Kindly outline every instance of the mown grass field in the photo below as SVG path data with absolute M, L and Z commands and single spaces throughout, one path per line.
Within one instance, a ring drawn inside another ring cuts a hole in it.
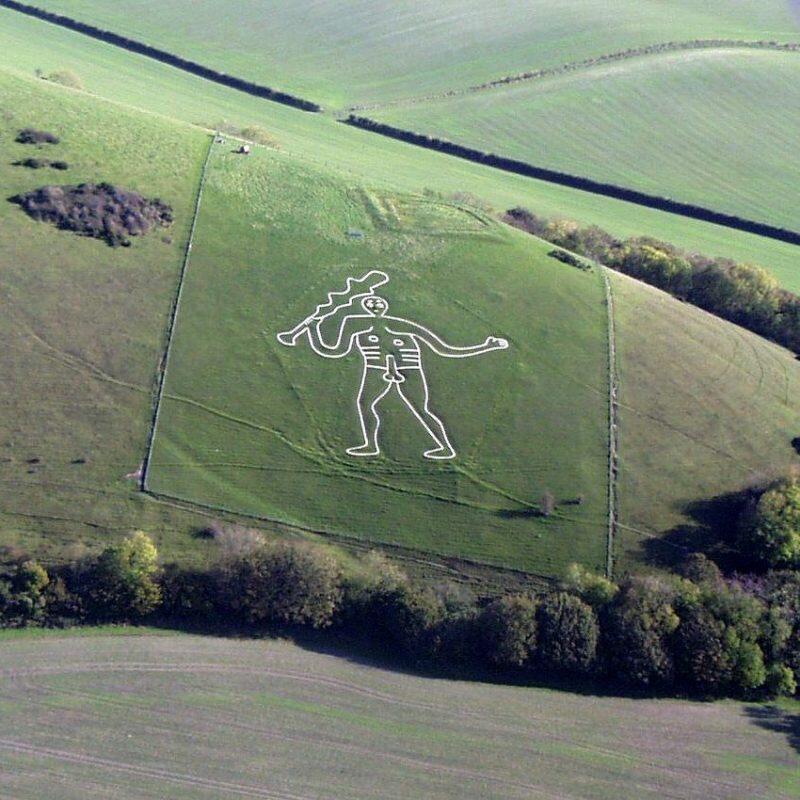
M 82 78 L 88 91 L 124 104 L 196 124 L 212 125 L 223 119 L 242 125 L 257 123 L 271 131 L 280 142 L 284 152 L 298 156 L 326 170 L 340 172 L 348 179 L 393 191 L 420 192 L 427 188 L 449 195 L 455 192 L 469 192 L 501 210 L 521 204 L 543 215 L 569 217 L 586 224 L 597 224 L 620 236 L 651 235 L 695 251 L 763 264 L 788 288 L 800 292 L 800 277 L 796 247 L 754 236 L 574 190 L 503 173 L 344 126 L 327 116 L 305 114 L 214 85 L 166 66 L 5 9 L 0 9 L 0 65 L 30 76 L 38 67 L 46 73 L 70 67 Z
M 631 188 L 790 229 L 798 228 L 800 167 L 795 144 L 800 136 L 800 115 L 790 110 L 800 107 L 800 53 L 721 48 L 644 56 L 551 77 L 444 99 L 369 111 L 369 116 L 400 128 L 417 131 L 541 166 Z
M 227 144 L 214 147 L 172 349 L 148 485 L 155 492 L 326 531 L 553 575 L 577 558 L 600 569 L 604 566 L 607 440 L 607 320 L 599 274 L 568 267 L 547 256 L 548 246 L 466 209 L 421 196 L 385 194 L 310 169 L 293 159 L 263 148 L 243 159 Z M 357 353 L 340 362 L 316 356 L 304 340 L 292 350 L 277 343 L 275 335 L 308 315 L 334 289 L 376 267 L 389 273 L 390 313 L 417 321 L 456 346 L 478 344 L 491 334 L 509 338 L 510 348 L 467 359 L 444 359 L 422 349 L 434 411 L 442 417 L 459 455 L 455 461 L 434 463 L 421 457 L 432 443 L 394 393 L 384 402 L 380 459 L 356 459 L 344 451 L 362 440 L 354 407 L 362 366 Z M 564 505 L 548 520 L 536 516 L 540 497 L 549 489 L 560 502 L 583 496 L 582 505 Z M 350 228 L 365 232 L 363 240 L 348 241 Z
M 174 537 L 174 531 L 191 524 L 191 515 L 178 516 L 144 501 L 131 477 L 143 459 L 150 422 L 153 386 L 191 215 L 199 170 L 209 138 L 200 132 L 153 117 L 102 104 L 77 94 L 0 72 L 0 289 L 2 341 L 0 368 L 4 384 L 0 416 L 0 544 L 16 544 L 46 557 L 63 557 L 75 543 L 98 544 L 141 525 L 150 528 L 169 554 L 189 556 L 199 548 L 187 537 Z M 73 183 L 107 180 L 150 196 L 161 196 L 174 207 L 176 220 L 165 243 L 160 231 L 136 240 L 131 248 L 112 249 L 101 241 L 81 238 L 33 221 L 5 198 L 48 183 Z M 20 128 L 29 126 L 52 130 L 63 142 L 46 150 L 13 142 Z M 32 156 L 66 160 L 71 167 L 65 172 L 25 169 L 11 163 Z
M 0 785 L 3 795 L 20 800 L 107 800 L 111 798 L 268 798 L 272 800 L 389 800 L 422 797 L 432 800 L 584 798 L 626 800 L 673 798 L 684 800 L 786 800 L 800 795 L 795 739 L 798 703 L 767 706 L 732 702 L 708 703 L 578 695 L 546 689 L 435 680 L 394 672 L 280 641 L 240 641 L 187 636 L 106 636 L 3 637 L 0 658 L 0 708 L 4 722 L 0 740 Z
M 612 4 L 599 0 L 543 0 L 523 6 L 510 0 L 487 4 L 478 0 L 447 0 L 433 4 L 384 0 L 354 3 L 335 0 L 308 7 L 273 0 L 245 0 L 223 10 L 214 0 L 131 0 L 123 4 L 89 0 L 40 0 L 37 5 L 138 39 L 232 74 L 240 75 L 335 106 L 421 94 L 474 84 L 533 68 L 550 66 L 638 46 L 674 40 L 718 37 L 784 39 L 797 34 L 797 26 L 783 0 L 747 0 L 743 2 L 680 0 L 666 4 L 657 0 L 617 0 Z

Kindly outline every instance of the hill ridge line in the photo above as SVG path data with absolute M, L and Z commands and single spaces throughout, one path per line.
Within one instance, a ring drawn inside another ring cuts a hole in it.
M 309 112 L 318 112 L 322 110 L 320 105 L 306 99 L 215 70 L 198 63 L 170 53 L 166 51 L 83 22 L 14 0 L 0 0 L 0 6 L 70 30 L 155 60 L 196 76 L 251 95 Z
M 369 111 L 417 105 L 422 103 L 439 101 L 505 87 L 519 83 L 531 82 L 634 58 L 665 53 L 682 52 L 698 50 L 737 49 L 764 50 L 782 52 L 800 52 L 800 42 L 779 42 L 775 40 L 753 40 L 700 39 L 696 40 L 672 41 L 623 50 L 549 67 L 545 67 L 505 76 L 478 84 L 417 96 L 397 99 L 380 103 L 356 104 L 348 107 L 346 111 Z
M 338 120 L 343 124 L 410 144 L 503 171 L 611 198 L 693 219 L 800 246 L 800 232 L 749 219 L 661 196 L 653 195 L 637 190 L 539 166 L 526 162 L 482 151 L 447 140 L 406 130 L 382 123 L 371 118 L 351 114 L 346 118 Z

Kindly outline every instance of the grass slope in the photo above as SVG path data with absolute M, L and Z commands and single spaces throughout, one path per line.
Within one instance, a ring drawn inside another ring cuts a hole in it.
M 4 639 L 0 659 L 0 707 L 5 725 L 0 738 L 0 784 L 7 795 L 19 799 L 82 800 L 233 797 L 403 800 L 412 796 L 433 800 L 591 798 L 598 800 L 640 800 L 651 798 L 750 800 L 787 800 L 800 792 L 791 730 L 798 717 L 798 703 L 775 706 L 582 696 L 552 690 L 427 679 L 338 658 L 279 641 L 242 641 L 184 636 L 71 636 Z
M 668 4 L 655 0 L 618 0 L 612 5 L 602 0 L 541 0 L 523 7 L 513 0 L 500 0 L 489 5 L 481 0 L 446 0 L 436 3 L 388 0 L 331 0 L 308 7 L 274 0 L 244 0 L 223 11 L 214 0 L 130 0 L 124 4 L 90 0 L 39 0 L 39 6 L 139 39 L 229 73 L 246 76 L 329 105 L 373 101 L 469 85 L 534 68 L 550 66 L 632 47 L 667 41 L 710 37 L 791 38 L 798 29 L 783 0 L 747 0 L 733 4 L 724 0 L 674 0 Z
M 150 422 L 152 389 L 191 214 L 199 168 L 208 140 L 203 133 L 152 117 L 105 105 L 86 97 L 0 72 L 0 293 L 2 303 L 0 363 L 4 384 L 0 421 L 0 544 L 21 544 L 45 557 L 61 556 L 73 542 L 98 543 L 143 524 L 167 545 L 167 556 L 181 551 L 182 540 L 171 536 L 179 521 L 186 526 L 191 517 L 171 515 L 136 494 L 136 481 L 124 477 L 140 465 Z M 158 232 L 136 240 L 131 248 L 112 249 L 102 242 L 79 237 L 33 221 L 5 198 L 47 183 L 74 183 L 104 179 L 173 204 L 176 219 L 167 244 Z M 40 150 L 13 142 L 18 130 L 26 125 L 50 130 L 62 137 L 61 145 Z M 70 171 L 29 170 L 10 163 L 34 155 L 67 160 Z
M 684 545 L 706 538 L 702 514 L 686 512 L 695 504 L 737 491 L 752 482 L 760 482 L 800 462 L 790 440 L 800 433 L 800 363 L 791 353 L 752 334 L 627 277 L 612 273 L 616 318 L 617 355 L 620 384 L 620 529 L 615 552 L 621 568 L 632 567 L 642 560 L 677 561 L 685 551 L 673 543 Z
M 796 188 L 800 173 L 795 144 L 800 134 L 800 116 L 786 112 L 800 105 L 800 54 L 761 50 L 721 49 L 655 55 L 453 98 L 369 112 L 369 116 L 398 127 L 421 132 L 541 166 L 631 188 L 790 229 L 796 228 L 800 207 Z
M 172 351 L 149 482 L 156 492 L 338 533 L 554 575 L 576 558 L 603 568 L 606 483 L 606 316 L 598 273 L 584 273 L 547 257 L 547 246 L 460 207 L 427 198 L 372 191 L 311 170 L 287 156 L 263 149 L 244 159 L 221 144 L 212 157 Z M 394 314 L 421 322 L 455 345 L 477 344 L 492 334 L 508 337 L 511 348 L 466 360 L 423 356 L 431 387 L 433 410 L 442 416 L 460 456 L 453 462 L 428 462 L 420 455 L 431 443 L 395 395 L 386 402 L 381 437 L 386 456 L 375 460 L 349 458 L 343 451 L 360 440 L 354 405 L 360 376 L 359 356 L 333 363 L 316 357 L 304 341 L 292 351 L 276 343 L 275 334 L 294 325 L 351 275 L 360 276 L 372 268 L 386 269 L 392 279 L 386 290 Z M 545 489 L 562 501 L 584 495 L 581 506 L 565 506 L 548 521 L 532 514 Z M 364 241 L 347 241 L 349 227 L 365 231 Z
M 284 151 L 298 156 L 328 171 L 341 172 L 349 179 L 394 191 L 419 192 L 427 187 L 441 193 L 470 192 L 501 209 L 521 204 L 547 216 L 565 216 L 601 226 L 621 236 L 650 234 L 695 251 L 764 264 L 789 288 L 800 292 L 797 247 L 553 185 L 503 173 L 344 126 L 327 117 L 298 112 L 203 81 L 166 66 L 5 9 L 0 9 L 0 65 L 30 75 L 39 67 L 46 73 L 68 66 L 80 75 L 89 91 L 106 98 L 189 122 L 210 125 L 224 118 L 240 125 L 256 123 L 267 128 L 278 138 Z

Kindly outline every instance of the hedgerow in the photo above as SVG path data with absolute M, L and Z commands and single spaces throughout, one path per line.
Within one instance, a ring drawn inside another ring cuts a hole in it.
M 218 562 L 205 569 L 160 568 L 153 542 L 141 532 L 77 562 L 48 570 L 20 554 L 0 569 L 0 627 L 55 626 L 115 621 L 136 623 L 158 616 L 164 624 L 201 624 L 218 629 L 229 626 L 286 630 L 329 627 L 329 635 L 367 640 L 391 656 L 436 671 L 471 670 L 500 679 L 584 679 L 679 694 L 757 697 L 795 693 L 800 675 L 800 572 L 774 571 L 761 575 L 725 577 L 701 556 L 694 557 L 688 570 L 697 580 L 679 576 L 628 576 L 617 584 L 574 565 L 562 583 L 545 592 L 522 592 L 475 600 L 469 592 L 421 587 L 383 557 L 372 555 L 346 568 L 330 549 L 305 543 L 267 543 L 255 535 L 248 539 L 252 547 L 221 551 Z
M 720 317 L 740 325 L 800 353 L 800 297 L 781 288 L 772 276 L 760 266 L 735 262 L 729 259 L 686 252 L 669 243 L 648 237 L 636 237 L 620 240 L 597 226 L 580 227 L 575 221 L 561 219 L 549 220 L 538 216 L 526 209 L 518 207 L 507 211 L 504 217 L 506 222 L 556 245 L 654 286 Z

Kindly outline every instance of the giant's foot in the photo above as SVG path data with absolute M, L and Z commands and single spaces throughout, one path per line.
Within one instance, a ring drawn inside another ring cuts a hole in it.
M 455 458 L 456 454 L 453 448 L 448 445 L 444 445 L 424 452 L 424 457 L 430 459 L 443 460 Z
M 380 449 L 376 446 L 368 443 L 355 447 L 347 448 L 346 452 L 348 455 L 360 457 L 368 457 L 380 455 Z

